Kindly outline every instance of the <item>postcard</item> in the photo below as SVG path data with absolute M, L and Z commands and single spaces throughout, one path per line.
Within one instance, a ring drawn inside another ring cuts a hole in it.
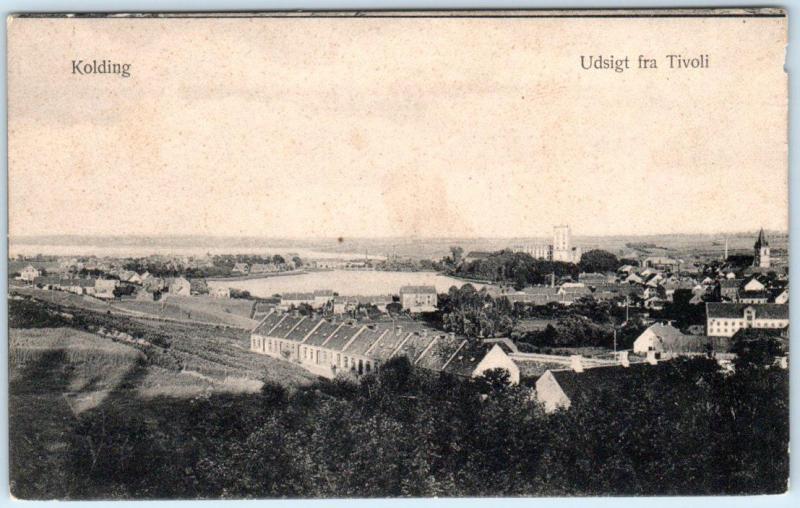
M 303 12 L 17 14 L 8 18 L 8 312 L 10 492 L 17 499 L 80 500 L 731 495 L 786 493 L 789 469 L 789 302 L 786 13 L 782 8 L 682 10 L 333 11 Z

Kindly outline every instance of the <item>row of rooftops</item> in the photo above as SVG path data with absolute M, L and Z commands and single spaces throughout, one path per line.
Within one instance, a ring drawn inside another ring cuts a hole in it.
M 366 357 L 383 362 L 395 357 L 406 356 L 413 365 L 435 371 L 445 371 L 458 375 L 469 375 L 484 356 L 492 344 L 476 346 L 470 344 L 466 338 L 443 332 L 436 331 L 412 322 L 392 323 L 381 323 L 362 325 L 347 321 L 336 322 L 320 318 L 301 317 L 272 311 L 253 330 L 252 334 L 296 342 L 304 345 L 323 348 L 347 354 Z
M 746 309 L 750 309 L 755 310 L 755 319 L 772 319 L 789 320 L 789 306 L 784 304 L 768 303 L 759 303 L 755 304 L 741 303 L 717 302 L 706 302 L 706 309 L 707 318 L 727 318 L 732 319 L 744 317 L 744 313 Z
M 288 292 L 281 295 L 282 301 L 308 301 L 321 298 L 336 299 L 343 302 L 352 303 L 391 303 L 392 299 L 391 295 L 365 295 L 337 296 L 332 289 L 321 289 L 308 292 Z M 436 288 L 433 286 L 401 286 L 399 293 L 400 295 L 411 294 L 436 294 Z

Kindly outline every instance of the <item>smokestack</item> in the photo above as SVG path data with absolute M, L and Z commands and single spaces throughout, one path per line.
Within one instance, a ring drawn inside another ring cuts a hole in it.
M 651 365 L 657 365 L 658 361 L 656 357 L 656 352 L 651 350 L 650 350 L 648 351 L 647 352 L 647 362 Z
M 580 373 L 584 371 L 582 359 L 582 355 L 570 355 L 570 365 L 573 371 Z
M 552 273 L 551 274 L 551 282 L 550 286 L 553 287 L 555 286 L 555 276 L 554 272 Z
M 622 367 L 628 367 L 630 366 L 628 354 L 629 354 L 628 351 L 620 351 L 622 352 L 618 352 L 618 359 Z

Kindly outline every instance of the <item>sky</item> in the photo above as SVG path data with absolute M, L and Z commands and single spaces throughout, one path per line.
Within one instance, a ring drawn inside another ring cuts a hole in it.
M 787 91 L 783 64 L 786 27 L 781 19 L 260 19 L 14 19 L 9 27 L 9 235 L 200 235 L 290 237 L 520 237 L 549 235 L 554 224 L 570 224 L 574 235 L 709 233 L 788 228 Z M 580 55 L 637 56 L 642 54 L 659 58 L 659 70 L 581 70 Z M 74 59 L 131 63 L 130 77 L 72 74 Z M 667 70 L 665 54 L 709 55 L 709 69 Z

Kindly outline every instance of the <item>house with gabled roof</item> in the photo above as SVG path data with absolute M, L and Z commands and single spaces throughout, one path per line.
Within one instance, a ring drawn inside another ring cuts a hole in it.
M 16 279 L 21 280 L 28 282 L 33 282 L 36 278 L 41 276 L 41 271 L 34 267 L 33 265 L 29 264 L 21 270 L 19 275 Z
M 536 398 L 547 413 L 569 409 L 578 399 L 591 400 L 598 397 L 603 391 L 611 391 L 627 389 L 626 385 L 631 385 L 637 378 L 646 376 L 649 371 L 654 373 L 658 367 L 646 363 L 632 364 L 628 366 L 607 366 L 585 369 L 556 369 L 548 370 L 535 382 L 535 390 Z

